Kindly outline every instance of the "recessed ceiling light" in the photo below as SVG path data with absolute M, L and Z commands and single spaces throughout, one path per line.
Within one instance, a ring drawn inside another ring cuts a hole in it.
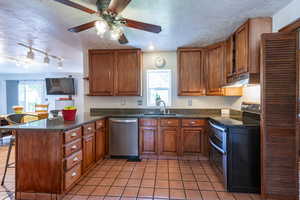
M 150 44 L 148 48 L 149 50 L 153 51 L 155 48 L 153 44 Z

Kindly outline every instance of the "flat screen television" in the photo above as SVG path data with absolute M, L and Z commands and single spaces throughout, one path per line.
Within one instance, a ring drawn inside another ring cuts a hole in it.
M 74 80 L 73 78 L 46 78 L 46 85 L 47 95 L 75 95 L 75 91 Z

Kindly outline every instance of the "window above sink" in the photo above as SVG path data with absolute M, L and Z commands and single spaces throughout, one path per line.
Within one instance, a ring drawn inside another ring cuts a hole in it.
M 159 97 L 164 101 L 165 101 L 167 106 L 171 106 L 172 99 L 171 98 L 171 92 L 172 90 L 171 85 L 171 81 L 172 71 L 169 69 L 165 69 L 163 70 L 147 70 L 147 91 L 146 89 L 147 95 L 147 106 L 156 106 L 156 98 Z

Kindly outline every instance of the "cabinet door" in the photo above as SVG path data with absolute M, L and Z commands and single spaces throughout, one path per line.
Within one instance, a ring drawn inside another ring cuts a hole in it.
M 223 86 L 224 76 L 223 70 L 224 70 L 224 53 L 225 48 L 224 47 L 224 43 L 220 43 L 215 45 L 207 50 L 206 61 L 207 77 L 208 75 L 207 86 L 207 95 L 213 95 L 220 96 L 222 95 L 222 91 L 221 87 Z
M 181 134 L 181 138 L 182 152 L 183 154 L 198 153 L 202 153 L 202 145 L 203 129 L 201 128 L 183 128 Z
M 141 82 L 141 77 L 140 79 L 141 73 L 140 54 L 140 50 L 121 50 L 117 52 L 117 60 L 115 76 L 115 95 L 120 96 L 140 96 L 141 92 L 140 90 Z
M 87 169 L 94 163 L 95 159 L 95 138 L 94 134 L 92 135 L 91 135 L 83 137 L 83 173 Z
M 178 154 L 178 144 L 179 138 L 178 129 L 177 127 L 171 128 L 172 127 L 169 127 L 165 128 L 161 128 L 160 131 L 160 141 L 159 139 L 160 145 L 160 155 L 164 155 L 177 156 Z
M 93 50 L 89 51 L 89 81 L 90 95 L 108 96 L 112 96 L 113 95 L 114 85 L 114 69 L 115 55 L 113 51 L 102 51 Z
M 141 127 L 140 130 L 140 154 L 145 155 L 156 155 L 157 153 L 157 128 L 155 127 Z
M 96 161 L 100 161 L 99 160 L 104 158 L 105 154 L 105 128 L 102 128 L 96 131 L 95 144 L 95 157 Z
M 249 27 L 247 22 L 246 24 L 245 24 L 239 28 L 235 34 L 236 44 L 236 70 L 237 74 L 245 73 L 248 72 L 248 54 L 249 54 L 248 50 L 248 46 L 249 40 L 248 35 Z
M 225 79 L 227 79 L 227 77 L 232 77 L 235 72 L 233 59 L 234 53 L 233 44 L 234 46 L 233 40 L 233 36 L 232 36 L 226 40 L 226 55 L 225 53 L 226 57 L 226 64 L 225 62 L 226 66 L 225 75 Z
M 203 55 L 202 50 L 179 50 L 178 53 L 178 60 L 179 66 L 178 71 L 179 75 L 178 80 L 178 95 L 181 96 L 198 96 L 205 95 L 205 86 L 203 80 L 204 74 L 203 76 L 204 70 L 203 71 L 202 53 Z

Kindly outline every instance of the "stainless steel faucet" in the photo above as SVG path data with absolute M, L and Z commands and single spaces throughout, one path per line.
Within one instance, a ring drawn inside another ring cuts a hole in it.
M 164 114 L 166 114 L 166 105 L 165 101 L 164 101 L 160 99 L 156 100 L 156 105 L 159 106 L 160 106 L 160 112 Z M 163 107 L 160 105 L 163 104 Z

